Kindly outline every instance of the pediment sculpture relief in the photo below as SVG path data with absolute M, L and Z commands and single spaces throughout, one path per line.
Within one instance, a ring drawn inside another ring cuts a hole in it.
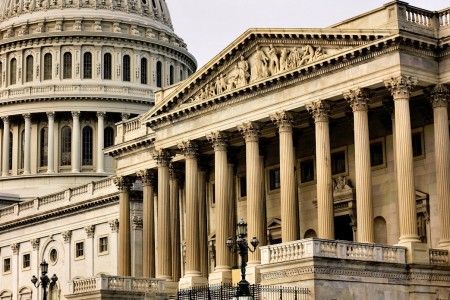
M 255 52 L 246 58 L 243 56 L 227 71 L 220 74 L 213 80 L 208 83 L 194 96 L 187 102 L 198 102 L 224 93 L 235 89 L 243 87 L 251 83 L 276 75 L 280 73 L 299 68 L 321 59 L 327 55 L 321 46 L 306 45 L 299 47 L 276 47 L 272 44 L 268 46 L 256 46 Z

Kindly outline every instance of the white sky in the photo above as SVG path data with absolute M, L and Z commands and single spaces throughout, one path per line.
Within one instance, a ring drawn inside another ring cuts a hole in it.
M 262 0 L 166 0 L 170 10 L 172 20 L 176 34 L 185 40 L 188 46 L 188 50 L 198 59 L 198 69 L 205 64 L 245 31 L 252 27 L 321 28 L 326 27 L 365 12 L 369 11 L 389 2 L 388 0 Z M 430 10 L 438 10 L 450 7 L 450 0 L 411 0 L 407 2 L 411 5 Z

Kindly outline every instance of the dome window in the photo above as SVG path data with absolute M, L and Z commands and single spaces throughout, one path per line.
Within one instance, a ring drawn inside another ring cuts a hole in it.
M 65 52 L 63 58 L 63 79 L 71 79 L 72 77 L 72 54 L 69 52 Z
M 68 126 L 64 126 L 61 130 L 61 165 L 63 166 L 67 166 L 71 165 L 71 128 Z
M 128 83 L 131 79 L 130 72 L 130 56 L 128 55 L 124 55 L 123 58 L 123 81 L 128 81 Z
M 82 165 L 87 166 L 92 166 L 93 164 L 93 132 L 92 127 L 88 126 L 87 126 L 83 128 L 82 135 L 83 146 L 82 153 Z
M 172 64 L 170 67 L 170 74 L 169 79 L 170 85 L 174 84 L 174 68 Z
M 106 80 L 111 80 L 112 78 L 112 57 L 110 53 L 105 53 L 104 55 L 103 74 L 103 79 Z
M 11 85 L 16 84 L 17 80 L 17 62 L 16 58 L 12 58 L 10 62 L 10 83 Z
M 44 80 L 51 80 L 52 78 L 52 54 L 48 53 L 47 52 L 44 56 Z
M 89 52 L 85 52 L 83 58 L 83 78 L 88 79 L 92 79 L 92 54 Z
M 148 80 L 147 78 L 148 76 L 147 68 L 148 62 L 146 58 L 142 58 L 141 61 L 141 84 L 147 84 Z
M 34 59 L 32 55 L 28 55 L 26 59 L 26 82 L 31 82 L 33 79 L 33 69 Z
M 156 81 L 157 87 L 162 87 L 162 64 L 159 60 L 156 65 Z

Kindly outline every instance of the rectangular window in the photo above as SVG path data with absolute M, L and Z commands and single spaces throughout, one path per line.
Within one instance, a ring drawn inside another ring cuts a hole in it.
M 77 242 L 75 245 L 75 257 L 78 258 L 83 258 L 84 256 L 84 242 Z
M 379 138 L 381 139 L 377 139 L 370 142 L 370 151 L 371 167 L 374 169 L 378 169 L 384 167 L 386 167 L 384 144 L 384 138 Z
M 312 158 L 306 158 L 300 162 L 300 175 L 301 183 L 313 182 L 315 179 L 315 174 L 314 159 Z
M 273 168 L 269 170 L 269 189 L 270 191 L 274 190 L 279 189 L 281 185 L 280 178 L 280 169 L 278 166 L 277 168 Z
M 239 177 L 239 194 L 240 198 L 243 198 L 247 196 L 246 175 L 243 175 Z
M 31 265 L 31 255 L 29 254 L 24 254 L 23 257 L 22 261 L 22 265 L 23 269 L 30 269 Z
M 3 271 L 4 273 L 8 273 L 11 272 L 11 258 L 5 258 L 3 261 Z
M 342 174 L 346 173 L 346 151 L 344 150 L 337 150 L 331 153 L 331 159 L 332 175 L 335 175 Z
M 422 128 L 420 128 L 412 131 L 412 143 L 413 155 L 414 159 L 419 159 L 424 158 L 424 153 L 425 155 L 424 148 L 424 144 L 423 133 Z
M 108 251 L 108 237 L 100 237 L 99 240 L 99 253 L 102 254 L 106 254 Z

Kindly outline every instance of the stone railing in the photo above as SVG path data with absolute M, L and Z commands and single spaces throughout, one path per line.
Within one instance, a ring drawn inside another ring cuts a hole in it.
M 442 27 L 449 27 L 450 25 L 450 8 L 446 9 L 445 9 L 438 12 L 439 18 L 439 26 Z
M 429 253 L 430 259 L 430 264 L 435 265 L 448 265 L 449 261 L 448 252 L 448 250 L 438 249 L 430 249 Z
M 315 238 L 311 238 L 302 240 L 261 247 L 261 264 L 285 262 L 308 258 L 319 257 L 327 257 L 343 259 L 397 263 L 406 263 L 405 247 L 390 246 L 377 244 L 371 244 L 343 241 L 328 240 Z
M 435 18 L 434 20 L 435 15 L 433 12 L 422 9 L 412 6 L 407 5 L 409 6 L 406 6 L 406 21 L 409 22 L 414 23 L 421 26 L 430 27 L 435 27 Z
M 81 279 L 75 280 L 69 283 L 69 291 L 71 295 L 104 291 L 109 291 L 134 292 L 149 294 L 163 293 L 165 290 L 165 280 L 146 278 L 113 276 L 105 275 L 101 275 L 94 278 Z
M 67 189 L 60 192 L 47 195 L 13 205 L 0 209 L 0 223 L 18 218 L 24 217 L 49 210 L 54 209 L 56 202 L 58 207 L 100 197 L 114 193 L 118 191 L 113 181 L 114 176 L 105 178 L 95 182 L 91 182 L 71 189 Z
M 116 144 L 132 140 L 137 138 L 146 136 L 152 130 L 144 124 L 142 124 L 141 115 L 132 119 L 130 119 L 118 124 L 117 129 Z

